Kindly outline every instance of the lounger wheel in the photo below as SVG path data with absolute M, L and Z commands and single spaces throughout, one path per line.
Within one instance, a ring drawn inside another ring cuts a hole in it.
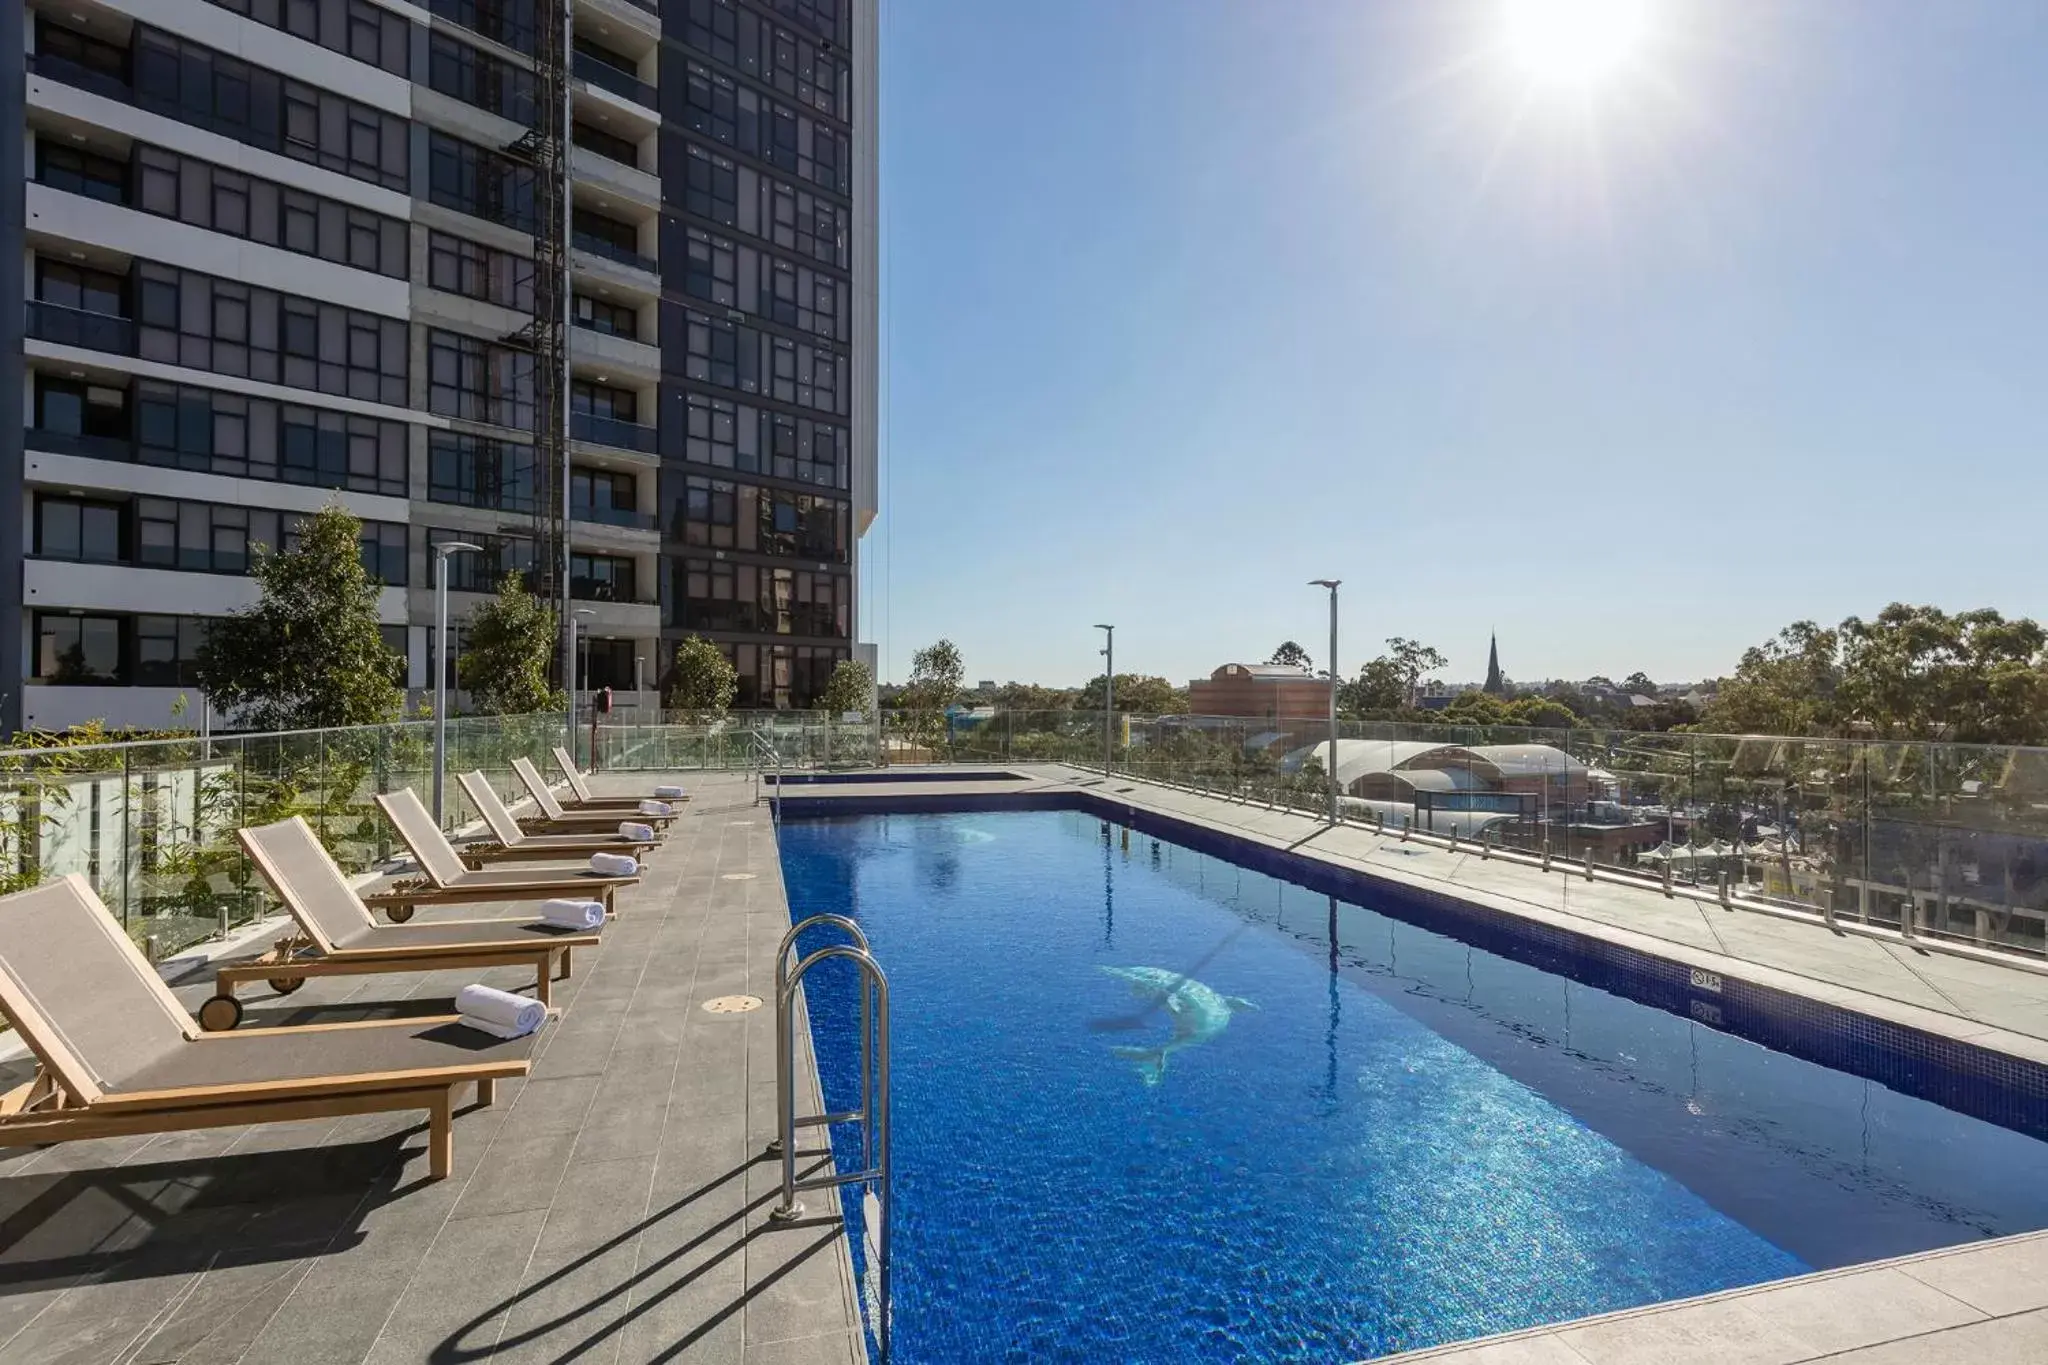
M 414 907 L 410 905 L 390 906 L 386 912 L 390 923 L 405 923 L 413 917 Z
M 198 1011 L 197 1018 L 203 1030 L 209 1032 L 225 1032 L 234 1030 L 243 1018 L 243 1007 L 234 996 L 227 994 L 217 994 L 203 1003 Z
M 289 995 L 303 987 L 306 982 L 306 978 L 302 977 L 280 977 L 267 979 L 267 983 L 273 992 L 279 995 Z

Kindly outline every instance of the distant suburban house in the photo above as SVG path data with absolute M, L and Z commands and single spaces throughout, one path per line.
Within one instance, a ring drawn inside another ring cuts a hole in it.
M 1189 707 L 1191 714 L 1268 719 L 1309 719 L 1328 715 L 1331 682 L 1295 665 L 1230 663 L 1217 668 L 1208 679 L 1189 682 Z

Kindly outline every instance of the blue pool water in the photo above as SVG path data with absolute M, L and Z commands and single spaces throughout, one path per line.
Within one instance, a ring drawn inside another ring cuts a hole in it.
M 895 1358 L 906 1365 L 964 1361 L 1345 1361 L 2048 1225 L 2048 1145 L 1213 858 L 1118 830 L 1079 812 L 845 817 L 784 823 L 781 855 L 793 915 L 852 912 L 890 976 L 894 1010 Z M 831 1106 L 853 1099 L 852 975 L 833 962 L 813 972 L 809 997 Z

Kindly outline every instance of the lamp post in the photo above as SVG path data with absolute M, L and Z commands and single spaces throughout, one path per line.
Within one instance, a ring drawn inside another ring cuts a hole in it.
M 1339 676 L 1337 661 L 1338 639 L 1338 589 L 1342 580 L 1318 579 L 1308 585 L 1324 587 L 1328 590 L 1330 637 L 1328 663 L 1330 685 L 1328 709 L 1329 735 L 1327 769 L 1330 824 L 1340 823 L 1339 785 L 1337 772 L 1338 752 L 1338 710 L 1337 695 Z
M 1115 628 L 1113 624 L 1096 623 L 1094 628 L 1105 630 L 1105 648 L 1101 651 L 1106 660 L 1105 675 L 1105 772 L 1113 770 L 1114 680 L 1113 635 Z
M 573 757 L 576 744 L 576 731 L 575 720 L 577 708 L 578 658 L 579 617 L 594 617 L 597 613 L 593 608 L 573 608 L 568 619 L 568 653 L 565 665 L 568 683 L 568 702 L 569 724 L 568 746 Z
M 434 671 L 434 754 L 432 778 L 432 810 L 438 825 L 443 819 L 446 750 L 447 673 L 448 627 L 447 592 L 448 555 L 460 552 L 481 552 L 482 546 L 453 540 L 431 546 L 434 561 L 436 652 Z

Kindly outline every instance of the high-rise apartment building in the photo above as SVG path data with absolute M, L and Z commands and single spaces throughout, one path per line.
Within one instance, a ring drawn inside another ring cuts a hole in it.
M 0 245 L 23 263 L 0 307 L 23 328 L 0 352 L 22 371 L 0 381 L 0 485 L 19 505 L 0 513 L 0 611 L 0 723 L 50 729 L 101 716 L 114 725 L 169 724 L 208 622 L 255 600 L 251 547 L 290 542 L 299 518 L 337 497 L 363 520 L 365 561 L 386 583 L 379 612 L 415 688 L 429 683 L 432 543 L 456 538 L 485 548 L 450 558 L 451 617 L 551 550 L 564 494 L 545 470 L 546 387 L 536 350 L 536 258 L 566 260 L 567 581 L 585 638 L 588 685 L 653 689 L 684 635 L 711 637 L 739 666 L 742 706 L 804 706 L 856 644 L 857 543 L 874 514 L 876 449 L 875 0 L 572 0 L 566 15 L 566 212 L 555 214 L 534 153 L 553 0 L 32 0 L 0 58 L 0 107 L 22 131 L 0 173 L 25 189 L 0 217 Z

